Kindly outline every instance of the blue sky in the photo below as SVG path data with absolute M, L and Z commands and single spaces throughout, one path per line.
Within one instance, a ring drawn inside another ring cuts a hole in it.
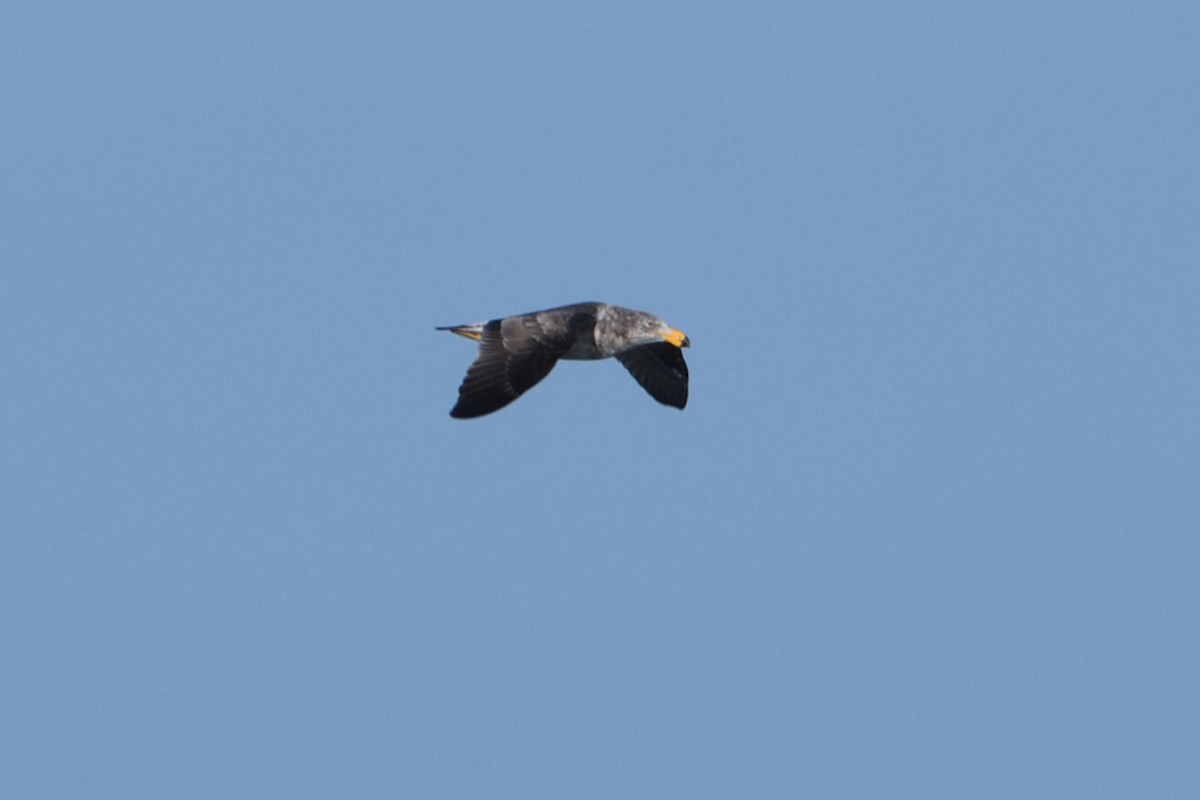
M 6 797 L 721 798 L 736 797 L 1197 797 L 1200 793 L 1200 449 L 1197 299 L 1200 295 L 1200 11 L 1191 3 L 584 3 L 20 4 L 1 12 L 0 276 L 0 599 L 3 622 L 0 793 Z M 682 414 L 652 402 L 616 363 L 568 364 L 504 412 L 464 423 L 447 417 L 474 345 L 432 328 L 591 299 L 651 310 L 690 334 L 691 402 Z

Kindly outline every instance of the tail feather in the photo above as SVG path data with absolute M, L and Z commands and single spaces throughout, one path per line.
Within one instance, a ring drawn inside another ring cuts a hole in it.
M 475 341 L 481 341 L 484 323 L 473 323 L 469 324 L 452 326 L 439 326 L 435 330 L 445 330 Z

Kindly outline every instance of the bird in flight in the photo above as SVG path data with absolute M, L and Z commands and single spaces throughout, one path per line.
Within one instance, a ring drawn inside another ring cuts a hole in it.
M 437 328 L 480 342 L 479 352 L 459 388 L 459 399 L 449 415 L 456 418 L 472 418 L 492 413 L 509 404 L 548 375 L 559 359 L 593 360 L 616 357 L 646 391 L 660 403 L 683 409 L 688 398 L 688 371 L 681 349 L 690 346 L 690 338 L 655 315 L 602 303 L 586 302 L 481 322 Z

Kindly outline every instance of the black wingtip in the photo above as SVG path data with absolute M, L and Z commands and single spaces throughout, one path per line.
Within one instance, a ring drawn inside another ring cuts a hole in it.
M 449 413 L 450 417 L 457 419 L 473 419 L 491 414 L 507 406 L 517 398 L 513 397 L 499 401 L 495 398 L 474 398 L 460 399 Z

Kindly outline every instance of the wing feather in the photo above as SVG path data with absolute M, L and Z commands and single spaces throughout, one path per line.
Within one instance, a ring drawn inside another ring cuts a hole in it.
M 478 356 L 469 368 L 459 390 L 459 399 L 450 413 L 454 418 L 470 418 L 486 415 L 506 406 L 547 376 L 571 343 L 565 338 L 547 333 L 532 315 L 489 321 L 483 326 Z
M 621 362 L 639 384 L 658 402 L 681 409 L 685 408 L 688 397 L 688 369 L 680 348 L 666 342 L 643 345 L 616 354 L 616 358 Z

